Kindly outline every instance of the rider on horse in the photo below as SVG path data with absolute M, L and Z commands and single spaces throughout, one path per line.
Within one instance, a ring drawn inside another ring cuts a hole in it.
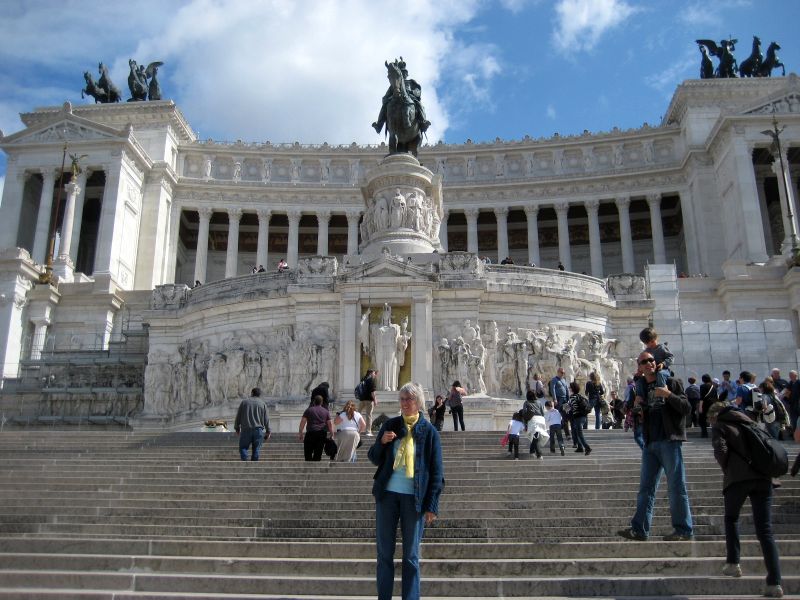
M 406 64 L 401 58 L 399 63 L 404 80 L 406 89 L 413 101 L 416 109 L 416 119 L 420 132 L 425 132 L 429 127 L 431 123 L 426 119 L 424 109 L 421 103 L 421 86 L 413 79 L 409 79 Z M 393 94 L 392 86 L 390 85 L 382 100 L 382 106 L 377 121 L 372 125 L 376 132 L 380 133 L 386 121 L 387 111 L 387 105 Z

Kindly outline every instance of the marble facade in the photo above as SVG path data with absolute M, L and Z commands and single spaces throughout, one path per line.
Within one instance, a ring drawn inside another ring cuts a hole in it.
M 763 375 L 770 367 L 797 368 L 800 272 L 785 267 L 789 228 L 786 204 L 796 198 L 800 171 L 800 79 L 792 76 L 760 80 L 691 80 L 678 87 L 661 125 L 574 136 L 425 146 L 418 161 L 406 156 L 385 157 L 386 146 L 342 146 L 200 141 L 173 102 L 43 108 L 21 115 L 26 129 L 0 139 L 9 160 L 0 217 L 0 347 L 4 398 L 56 388 L 34 374 L 56 356 L 120 351 L 132 339 L 143 339 L 141 378 L 124 377 L 112 387 L 140 399 L 121 410 L 108 403 L 97 411 L 134 413 L 179 422 L 227 411 L 250 386 L 261 386 L 288 429 L 310 388 L 326 379 L 341 398 L 351 396 L 362 367 L 362 315 L 388 307 L 408 307 L 407 322 L 389 320 L 412 376 L 431 391 L 440 391 L 454 378 L 468 384 L 485 428 L 504 420 L 537 372 L 547 379 L 560 365 L 580 380 L 594 369 L 612 389 L 632 370 L 639 329 L 652 322 L 675 352 L 678 375 L 750 368 Z M 767 136 L 773 113 L 786 128 L 782 135 L 790 196 L 777 182 Z M 53 224 L 59 232 L 54 285 L 38 284 Z M 64 141 L 84 158 L 85 171 L 75 182 L 59 173 Z M 51 389 L 46 411 L 59 415 Z M 83 397 L 66 383 L 57 392 Z M 290 270 L 276 273 L 278 260 L 285 259 Z M 58 185 L 64 207 L 56 210 Z M 495 264 L 510 256 L 515 265 Z M 261 264 L 266 272 L 247 274 Z

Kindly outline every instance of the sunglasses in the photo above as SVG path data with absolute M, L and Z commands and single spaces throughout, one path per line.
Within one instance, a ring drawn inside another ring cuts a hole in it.
M 645 365 L 649 363 L 655 363 L 655 359 L 651 357 L 652 358 L 646 358 L 639 361 L 639 365 Z

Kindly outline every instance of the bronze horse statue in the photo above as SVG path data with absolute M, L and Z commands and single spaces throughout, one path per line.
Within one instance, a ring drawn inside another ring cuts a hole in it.
M 703 39 L 699 39 L 695 41 L 701 46 L 705 46 L 710 54 L 716 56 L 719 60 L 719 64 L 715 73 L 716 78 L 735 78 L 738 67 L 737 62 L 732 53 L 735 49 L 736 39 L 722 40 L 718 46 L 713 40 Z
M 739 64 L 739 73 L 741 77 L 754 77 L 758 76 L 759 70 L 762 64 L 763 58 L 761 51 L 761 40 L 757 36 L 753 36 L 753 42 L 752 51 L 749 57 Z
M 758 76 L 763 77 L 771 77 L 772 70 L 779 67 L 782 69 L 782 76 L 785 76 L 785 66 L 780 60 L 777 55 L 777 50 L 781 49 L 780 45 L 775 42 L 771 42 L 767 50 L 766 55 L 758 71 Z
M 106 92 L 95 83 L 90 72 L 86 71 L 84 74 L 84 78 L 86 82 L 86 87 L 81 90 L 81 97 L 83 98 L 87 95 L 93 97 L 96 103 L 108 103 Z
M 418 148 L 422 140 L 422 134 L 419 127 L 414 99 L 409 94 L 401 67 L 396 62 L 390 63 L 386 60 L 387 74 L 390 84 L 391 95 L 386 105 L 386 129 L 389 134 L 389 146 L 391 154 L 404 152 L 409 153 L 416 157 Z
M 119 89 L 112 83 L 108 74 L 108 67 L 101 62 L 98 66 L 100 77 L 97 83 L 97 87 L 105 92 L 107 98 L 101 102 L 110 103 L 119 102 L 121 99 L 121 94 Z

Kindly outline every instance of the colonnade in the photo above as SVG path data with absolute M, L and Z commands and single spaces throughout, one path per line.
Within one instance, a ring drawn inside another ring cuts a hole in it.
M 214 212 L 227 212 L 229 227 L 225 266 L 225 278 L 237 276 L 240 222 L 246 210 L 240 207 L 231 207 L 217 211 L 211 207 L 199 207 L 198 211 L 199 219 L 194 275 L 194 281 L 205 282 L 207 273 L 209 232 L 211 218 Z M 572 270 L 572 250 L 570 242 L 568 212 L 573 203 L 557 202 L 551 204 L 533 203 L 522 206 L 527 218 L 528 263 L 541 264 L 538 219 L 540 208 L 550 206 L 556 211 L 558 230 L 558 258 L 567 270 Z M 508 218 L 510 207 L 470 207 L 446 207 L 440 231 L 440 241 L 443 251 L 448 251 L 448 217 L 455 212 L 463 212 L 467 225 L 467 252 L 479 253 L 478 238 L 478 218 L 482 210 L 494 212 L 497 225 L 497 261 L 509 256 Z M 600 198 L 581 201 L 588 217 L 591 275 L 601 278 L 605 277 L 599 217 Z M 613 199 L 618 211 L 620 225 L 621 251 L 623 272 L 635 272 L 633 241 L 630 220 L 631 196 L 625 195 Z M 661 211 L 661 193 L 651 193 L 646 196 L 650 214 L 654 263 L 667 262 Z M 298 259 L 299 224 L 304 211 L 294 208 L 279 212 L 286 215 L 288 222 L 288 238 L 286 261 L 290 267 L 295 267 Z M 268 261 L 269 228 L 273 210 L 259 207 L 255 212 L 258 218 L 258 234 L 256 264 L 265 266 Z M 331 209 L 321 209 L 308 214 L 315 214 L 318 224 L 317 255 L 327 256 L 329 252 L 328 240 Z M 358 250 L 358 226 L 362 211 L 354 208 L 345 211 L 348 224 L 348 254 L 356 254 Z
M 218 211 L 211 207 L 201 207 L 197 209 L 199 220 L 194 275 L 194 281 L 206 282 L 208 261 L 208 248 L 210 221 L 214 212 L 226 212 L 228 216 L 228 237 L 225 267 L 225 278 L 236 277 L 238 262 L 240 221 L 247 210 L 240 207 L 231 207 Z M 304 211 L 296 208 L 280 212 L 286 215 L 288 222 L 288 237 L 286 261 L 291 268 L 297 265 L 299 250 L 299 224 Z M 268 262 L 269 232 L 270 221 L 273 214 L 272 209 L 260 208 L 254 211 L 258 218 L 258 230 L 256 264 L 265 266 Z M 317 255 L 325 256 L 329 254 L 328 240 L 329 236 L 329 225 L 332 214 L 331 210 L 325 209 L 314 212 L 318 224 Z M 348 254 L 358 254 L 358 228 L 361 211 L 356 209 L 345 211 L 348 225 Z M 173 228 L 173 235 L 178 235 L 178 228 Z

